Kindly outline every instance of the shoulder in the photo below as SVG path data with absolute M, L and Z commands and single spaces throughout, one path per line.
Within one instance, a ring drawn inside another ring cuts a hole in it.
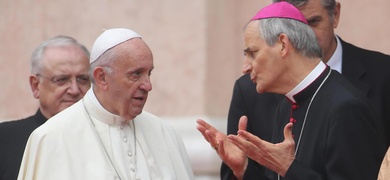
M 26 119 L 12 120 L 7 120 L 3 122 L 0 123 L 0 131 L 4 129 L 5 130 L 11 128 L 18 127 L 22 124 L 25 124 L 26 122 L 27 117 Z
M 235 85 L 236 86 L 238 86 L 245 89 L 250 89 L 255 90 L 256 88 L 255 84 L 251 81 L 249 74 L 245 74 L 241 76 L 241 77 L 236 80 Z
M 340 122 L 353 122 L 357 123 L 358 121 L 363 122 L 377 118 L 375 113 L 366 96 L 359 90 L 355 87 L 339 73 L 335 71 L 333 71 L 327 82 L 323 86 L 318 93 L 313 102 L 318 110 L 318 115 L 323 117 L 335 123 Z
M 165 124 L 162 119 L 155 115 L 151 113 L 144 110 L 141 114 L 140 114 L 134 119 L 137 124 L 146 124 L 154 125 L 160 126 Z
M 138 115 L 135 119 L 140 119 L 148 121 L 162 121 L 160 120 L 162 119 L 157 116 L 153 114 L 146 111 L 142 111 L 142 113 Z
M 364 88 L 361 82 L 368 84 L 377 89 L 383 87 L 389 87 L 390 79 L 390 56 L 380 52 L 365 49 L 358 47 L 346 42 L 341 40 L 343 48 L 343 60 L 342 64 L 343 68 L 343 74 L 356 85 L 360 88 Z
M 256 90 L 256 86 L 251 80 L 249 75 L 248 74 L 244 74 L 246 75 L 242 75 L 239 79 L 237 79 L 234 85 L 233 94 L 233 100 L 235 97 L 239 99 L 243 98 L 249 100 L 250 100 L 259 95 Z
M 342 59 L 345 59 L 353 61 L 358 60 L 362 61 L 363 63 L 367 63 L 367 65 L 377 66 L 378 65 L 383 65 L 390 66 L 390 55 L 385 54 L 381 52 L 366 49 L 359 47 L 356 46 L 350 43 L 344 41 L 340 38 L 343 50 L 343 57 L 347 57 Z M 350 58 L 350 57 L 354 57 L 355 58 Z
M 60 134 L 70 129 L 78 129 L 83 127 L 82 123 L 84 122 L 79 115 L 83 112 L 83 108 L 79 101 L 71 106 L 60 112 L 49 119 L 47 120 L 48 121 L 36 129 L 33 133 L 33 135 L 38 135 L 38 134 L 42 135 L 51 134 Z
M 22 148 L 31 133 L 37 126 L 31 126 L 33 125 L 27 121 L 31 121 L 29 116 L 28 118 L 18 120 L 14 120 L 0 123 L 0 148 L 2 152 L 1 154 L 0 152 L 0 157 L 4 157 L 2 153 L 14 151 L 15 146 Z
M 368 104 L 368 100 L 364 94 L 346 79 L 346 78 L 336 71 L 332 70 L 332 74 L 329 78 L 330 81 L 329 81 L 325 84 L 323 88 L 322 93 L 327 100 L 327 102 L 335 102 L 338 104 L 345 103 L 364 104 Z
M 159 117 L 151 113 L 144 110 L 141 114 L 137 116 L 134 120 L 137 127 L 137 128 L 141 128 L 145 130 L 146 131 L 155 131 L 156 134 L 158 131 L 167 132 L 173 132 L 174 130 L 172 126 L 170 124 Z
M 27 129 L 32 126 L 34 127 L 31 128 L 35 128 L 38 126 L 34 126 L 34 124 L 35 115 L 34 115 L 26 118 L 22 119 L 7 121 L 0 123 L 0 132 L 10 131 L 8 132 L 14 131 L 20 129 Z

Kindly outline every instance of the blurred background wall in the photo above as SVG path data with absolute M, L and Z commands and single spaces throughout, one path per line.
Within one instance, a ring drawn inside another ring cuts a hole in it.
M 95 39 L 102 33 L 102 29 L 121 27 L 130 28 L 140 34 L 153 51 L 155 68 L 152 74 L 153 90 L 150 94 L 145 109 L 170 122 L 182 135 L 197 179 L 218 179 L 218 174 L 220 162 L 217 156 L 196 129 L 195 119 L 203 118 L 217 126 L 221 131 L 225 131 L 226 119 L 234 82 L 241 74 L 241 70 L 243 42 L 243 29 L 248 20 L 262 7 L 269 4 L 272 0 L 198 0 L 194 1 L 172 0 L 97 0 L 58 0 L 54 1 L 44 0 L 0 0 L 0 122 L 22 118 L 32 115 L 38 109 L 37 101 L 33 98 L 28 81 L 30 71 L 29 58 L 34 48 L 45 39 L 58 35 L 66 35 L 74 37 L 90 49 Z M 388 21 L 390 17 L 390 1 L 384 0 L 374 0 L 370 1 L 358 0 L 341 0 L 341 19 L 336 32 L 345 40 L 361 47 L 390 54 L 390 39 L 388 35 L 390 28 Z

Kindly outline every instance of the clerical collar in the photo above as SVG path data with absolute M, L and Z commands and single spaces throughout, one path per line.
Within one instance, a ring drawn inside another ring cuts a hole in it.
M 333 53 L 331 57 L 327 63 L 332 69 L 338 71 L 340 73 L 342 73 L 342 45 L 338 36 L 335 36 L 336 40 L 337 43 L 335 52 Z
M 40 109 L 41 108 L 39 108 L 34 116 L 36 117 L 35 120 L 38 124 L 42 124 L 46 122 L 47 120 L 47 119 L 42 113 Z
M 321 60 L 316 67 L 301 81 L 298 85 L 285 95 L 292 103 L 295 103 L 296 101 L 294 97 L 294 96 L 303 90 L 307 87 L 314 81 L 323 73 L 327 66 Z
M 127 120 L 117 115 L 113 114 L 105 109 L 103 107 L 100 103 L 96 97 L 96 96 L 93 91 L 93 90 L 92 86 L 87 92 L 84 98 L 88 98 L 92 103 L 93 104 L 92 111 L 90 112 L 93 117 L 102 122 L 107 124 L 112 125 L 117 124 L 115 125 L 120 125 L 125 122 Z

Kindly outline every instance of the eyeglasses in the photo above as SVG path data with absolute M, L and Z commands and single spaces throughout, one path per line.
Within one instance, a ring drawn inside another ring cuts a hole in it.
M 54 76 L 50 78 L 42 75 L 40 74 L 36 74 L 36 75 L 44 78 L 48 80 L 52 83 L 60 87 L 65 86 L 71 84 L 73 78 L 72 77 L 68 75 L 64 75 Z M 79 86 L 85 86 L 90 85 L 89 75 L 81 75 L 76 77 L 76 81 Z

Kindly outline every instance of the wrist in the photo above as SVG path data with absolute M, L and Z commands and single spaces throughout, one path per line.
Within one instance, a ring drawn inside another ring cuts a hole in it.
M 248 164 L 248 158 L 246 158 L 245 161 L 242 166 L 236 169 L 232 169 L 234 175 L 238 180 L 242 180 L 245 172 L 247 168 Z

